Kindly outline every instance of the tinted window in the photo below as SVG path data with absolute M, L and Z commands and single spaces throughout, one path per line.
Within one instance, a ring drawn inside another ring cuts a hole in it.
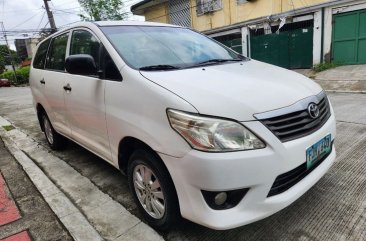
M 100 45 L 98 41 L 90 32 L 83 30 L 75 30 L 77 31 L 73 31 L 70 48 L 70 55 L 81 54 L 86 54 L 91 55 L 94 59 L 98 67 L 99 57 L 99 47 Z
M 49 52 L 47 59 L 46 68 L 49 69 L 65 71 L 65 62 L 66 50 L 69 33 L 67 33 L 58 36 L 54 38 L 51 44 Z
M 40 45 L 34 58 L 33 62 L 33 66 L 34 68 L 43 69 L 44 67 L 46 56 L 48 48 L 50 42 L 50 38 L 49 40 L 47 40 L 41 44 Z

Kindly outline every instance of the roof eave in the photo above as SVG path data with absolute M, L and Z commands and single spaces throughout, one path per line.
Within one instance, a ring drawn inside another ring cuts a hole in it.
M 142 1 L 137 3 L 133 5 L 132 5 L 130 9 L 133 14 L 138 15 L 143 15 L 145 11 L 146 8 L 152 7 L 156 5 L 160 4 L 164 2 L 167 2 L 167 0 L 144 0 Z

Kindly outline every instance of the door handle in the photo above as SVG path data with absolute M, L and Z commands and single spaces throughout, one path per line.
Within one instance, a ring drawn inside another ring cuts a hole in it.
M 40 83 L 44 85 L 45 85 L 45 81 L 44 78 L 40 80 Z
M 71 91 L 72 89 L 69 83 L 67 85 L 63 87 L 65 91 Z

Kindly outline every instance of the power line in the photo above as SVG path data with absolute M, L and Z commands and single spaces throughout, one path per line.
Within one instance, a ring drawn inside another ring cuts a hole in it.
M 44 9 L 42 8 L 39 8 L 35 9 L 29 9 L 15 10 L 10 10 L 8 11 L 7 9 L 6 14 L 10 13 L 19 12 L 24 12 L 35 11 L 39 11 Z
M 42 16 L 41 20 L 37 27 L 37 31 L 38 30 L 44 18 L 45 14 L 45 11 Z
M 68 4 L 73 3 L 71 2 L 75 2 L 75 0 L 71 0 L 71 1 L 64 2 L 60 4 L 54 5 L 56 7 L 62 6 Z
M 67 20 L 62 17 L 60 13 L 58 16 L 64 21 L 67 22 Z M 51 3 L 54 8 L 54 5 L 52 1 Z M 56 12 L 55 15 L 57 15 Z
M 11 28 L 9 29 L 15 29 L 15 28 L 20 26 L 27 22 L 40 13 L 37 13 L 31 16 L 31 17 L 26 19 L 26 20 Z

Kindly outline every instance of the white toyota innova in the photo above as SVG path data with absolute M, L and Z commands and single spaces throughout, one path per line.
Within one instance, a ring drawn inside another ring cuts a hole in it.
M 41 127 L 51 148 L 59 149 L 64 147 L 67 139 L 74 141 L 102 158 L 126 174 L 134 198 L 148 223 L 156 229 L 168 229 L 181 217 L 214 229 L 229 229 L 250 223 L 266 217 L 286 207 L 300 197 L 326 173 L 335 159 L 334 139 L 336 130 L 334 113 L 326 94 L 318 84 L 303 76 L 290 71 L 244 57 L 204 35 L 183 27 L 155 23 L 137 22 L 83 22 L 57 32 L 40 43 L 32 64 L 30 80 L 34 103 Z

